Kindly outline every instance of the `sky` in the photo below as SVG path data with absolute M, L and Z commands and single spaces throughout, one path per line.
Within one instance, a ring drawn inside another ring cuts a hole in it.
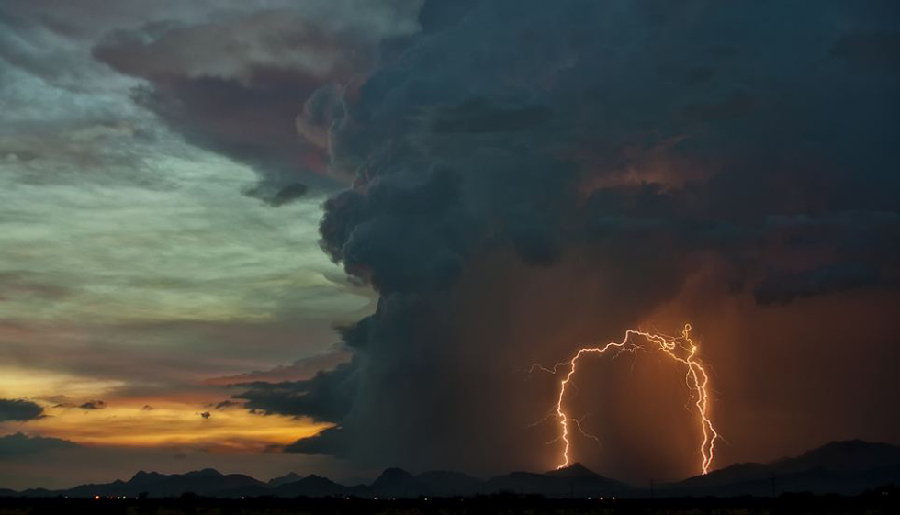
M 674 334 L 689 321 L 710 374 L 713 418 L 722 437 L 713 466 L 778 459 L 832 440 L 860 438 L 900 444 L 900 415 L 887 407 L 900 388 L 893 366 L 900 357 L 900 185 L 898 150 L 900 10 L 891 0 L 784 2 L 573 0 L 193 0 L 5 0 L 0 7 L 0 488 L 59 487 L 131 477 L 138 469 L 174 473 L 209 467 L 266 479 L 291 472 L 371 478 L 386 466 L 459 470 L 479 475 L 553 468 L 559 457 L 558 425 L 552 415 L 560 377 L 528 370 L 568 360 L 579 347 L 619 339 L 629 327 Z M 633 481 L 677 479 L 697 474 L 697 425 L 682 372 L 656 353 L 591 360 L 567 406 L 596 440 L 576 435 L 573 456 L 600 473 Z

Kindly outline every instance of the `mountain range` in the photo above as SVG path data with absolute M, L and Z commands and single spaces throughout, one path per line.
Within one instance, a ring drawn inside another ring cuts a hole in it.
M 851 495 L 885 485 L 900 485 L 900 446 L 855 440 L 830 443 L 795 457 L 785 458 L 766 464 L 738 464 L 673 483 L 661 484 L 652 490 L 631 485 L 599 475 L 579 464 L 543 473 L 513 472 L 484 480 L 458 472 L 430 471 L 415 475 L 398 468 L 388 468 L 370 484 L 347 486 L 318 475 L 301 476 L 293 473 L 264 482 L 249 476 L 237 474 L 223 475 L 212 468 L 177 475 L 140 471 L 127 481 L 118 480 L 108 484 L 89 484 L 61 490 L 31 489 L 18 492 L 0 488 L 0 497 L 173 497 L 190 492 L 199 496 L 229 498 L 254 497 L 294 498 L 299 497 L 416 498 L 421 497 L 463 497 L 504 492 L 541 495 L 547 497 L 699 497 L 770 496 L 788 492 L 833 493 Z

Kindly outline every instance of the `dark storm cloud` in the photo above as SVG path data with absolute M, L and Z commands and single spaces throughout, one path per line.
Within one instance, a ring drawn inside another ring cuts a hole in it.
M 803 297 L 809 297 L 848 290 L 879 283 L 877 272 L 864 266 L 849 264 L 839 264 L 795 273 L 775 272 L 764 279 L 753 292 L 757 302 L 764 305 L 782 303 L 787 303 L 796 298 Z
M 92 400 L 83 403 L 78 406 L 79 409 L 90 410 L 98 410 L 107 408 L 107 403 L 102 400 Z
M 866 32 L 861 31 L 846 35 L 838 40 L 831 49 L 830 56 L 839 59 L 844 59 L 857 66 L 879 68 L 884 71 L 896 73 L 898 60 L 900 60 L 900 32 L 892 31 Z
M 117 30 L 106 37 L 94 50 L 95 57 L 122 73 L 146 79 L 148 85 L 135 91 L 135 100 L 157 114 L 166 123 L 193 143 L 256 167 L 276 187 L 273 193 L 266 186 L 253 191 L 277 207 L 305 193 L 307 186 L 296 184 L 297 178 L 334 188 L 333 182 L 323 176 L 327 166 L 327 150 L 313 127 L 326 122 L 326 114 L 316 107 L 317 92 L 322 85 L 339 89 L 370 72 L 377 60 L 380 41 L 406 38 L 419 29 L 414 19 L 421 1 L 405 0 L 371 3 L 350 0 L 331 4 L 321 2 L 292 6 L 285 4 L 237 14 L 224 12 L 213 19 L 192 23 L 155 21 L 137 30 Z
M 787 267 L 778 268 L 777 263 L 760 274 L 761 278 L 753 291 L 756 301 L 762 305 L 785 304 L 796 298 L 817 296 L 865 287 L 884 289 L 897 289 L 900 272 L 896 265 L 896 258 L 900 253 L 900 213 L 873 211 L 869 212 L 847 212 L 814 217 L 805 215 L 789 217 L 770 216 L 765 226 L 770 241 L 777 241 L 779 250 L 793 257 L 805 257 L 800 263 L 793 262 Z
M 0 399 L 0 422 L 5 421 L 26 421 L 39 419 L 43 417 L 43 408 L 33 402 L 21 399 Z
M 345 456 L 346 442 L 342 439 L 343 435 L 341 426 L 336 428 L 326 430 L 312 437 L 300 440 L 292 444 L 286 446 L 281 450 L 287 453 L 310 454 L 329 454 L 337 456 Z
M 354 362 L 300 383 L 256 383 L 243 397 L 256 409 L 335 421 L 339 426 L 287 448 L 295 452 L 340 454 L 368 463 L 484 469 L 545 465 L 545 452 L 522 453 L 523 447 L 540 449 L 548 434 L 524 434 L 520 427 L 542 415 L 534 399 L 550 399 L 551 392 L 530 392 L 511 371 L 530 362 L 556 362 L 578 342 L 620 332 L 681 291 L 685 278 L 709 265 L 733 295 L 753 294 L 764 304 L 839 292 L 858 285 L 896 286 L 899 181 L 896 173 L 896 92 L 900 75 L 882 64 L 893 50 L 886 32 L 898 13 L 891 2 L 820 2 L 814 9 L 772 0 L 737 6 L 711 1 L 668 2 L 502 1 L 467 2 L 462 13 L 425 4 L 426 30 L 343 101 L 335 117 L 333 91 L 320 100 L 311 119 L 331 120 L 327 138 L 332 168 L 356 175 L 354 187 L 328 200 L 321 228 L 323 248 L 350 273 L 371 283 L 381 295 L 376 313 L 344 332 L 345 345 L 354 351 Z
M 308 380 L 321 371 L 332 370 L 337 366 L 348 361 L 350 354 L 342 350 L 335 349 L 330 350 L 302 358 L 288 365 L 280 365 L 268 370 L 258 371 L 236 375 L 218 377 L 206 380 L 205 384 L 228 386 L 255 383 L 275 383 Z
M 15 458 L 25 455 L 34 454 L 46 451 L 75 449 L 80 447 L 79 445 L 69 441 L 55 438 L 27 435 L 20 432 L 13 434 L 0 437 L 0 459 Z
M 276 383 L 259 382 L 242 385 L 249 389 L 234 397 L 246 400 L 243 406 L 248 409 L 269 414 L 279 414 L 299 416 L 306 416 L 319 421 L 329 421 L 342 418 L 349 408 L 354 387 L 350 374 L 351 364 L 342 364 L 327 372 L 320 372 L 308 380 Z
M 271 205 L 278 207 L 295 201 L 306 194 L 308 191 L 308 186 L 301 184 L 290 184 L 280 189 L 270 201 Z

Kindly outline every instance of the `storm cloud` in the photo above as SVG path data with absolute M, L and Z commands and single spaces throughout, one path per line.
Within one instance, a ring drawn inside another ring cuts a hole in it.
M 376 66 L 381 41 L 407 38 L 420 29 L 416 18 L 421 0 L 393 0 L 373 3 L 353 0 L 297 2 L 267 1 L 250 11 L 239 7 L 240 2 L 228 2 L 204 19 L 183 21 L 176 18 L 157 20 L 136 29 L 122 29 L 109 33 L 93 50 L 95 58 L 118 71 L 146 81 L 134 89 L 134 101 L 154 112 L 170 127 L 193 143 L 255 167 L 266 180 L 247 192 L 279 206 L 305 192 L 309 182 L 326 191 L 335 189 L 334 178 L 326 177 L 328 151 L 314 134 L 327 129 L 327 117 L 314 107 L 313 93 L 325 84 L 341 89 L 351 89 Z
M 58 450 L 70 450 L 82 447 L 74 443 L 62 439 L 29 435 L 20 432 L 0 437 L 0 459 L 6 459 L 19 457 L 24 455 L 35 454 L 47 451 Z
M 553 430 L 525 432 L 528 422 L 543 417 L 555 383 L 540 385 L 516 372 L 533 362 L 556 363 L 581 342 L 614 337 L 685 294 L 689 279 L 720 285 L 728 298 L 753 297 L 763 308 L 862 288 L 893 296 L 897 283 L 900 181 L 895 173 L 898 69 L 883 65 L 895 47 L 872 41 L 893 41 L 897 10 L 891 2 L 820 2 L 814 7 L 766 0 L 738 7 L 718 2 L 485 1 L 468 3 L 439 23 L 429 23 L 392 59 L 383 61 L 357 91 L 338 102 L 327 85 L 332 125 L 327 136 L 331 170 L 356 176 L 353 187 L 329 199 L 321 226 L 323 249 L 349 273 L 371 284 L 380 295 L 376 312 L 343 333 L 345 346 L 355 354 L 351 363 L 301 383 L 256 384 L 240 397 L 269 412 L 324 417 L 338 425 L 315 438 L 296 442 L 288 451 L 345 455 L 364 463 L 485 470 L 547 466 Z M 701 301 L 716 306 L 721 297 Z
M 38 419 L 43 416 L 43 408 L 37 404 L 28 400 L 18 399 L 0 399 L 0 422 L 5 421 L 25 421 Z
M 893 0 L 795 2 L 690 0 L 412 0 L 108 1 L 6 0 L 0 7 L 0 84 L 8 108 L 0 135 L 1 338 L 6 396 L 46 400 L 66 391 L 72 408 L 111 403 L 105 411 L 49 411 L 62 430 L 43 434 L 105 444 L 111 436 L 153 438 L 176 404 L 189 427 L 212 428 L 235 422 L 234 444 L 282 464 L 299 459 L 264 451 L 307 454 L 301 463 L 341 463 L 364 471 L 394 465 L 415 469 L 457 469 L 479 474 L 550 468 L 558 458 L 557 426 L 549 416 L 559 377 L 527 373 L 533 363 L 556 364 L 582 345 L 615 339 L 633 326 L 673 333 L 691 320 L 712 375 L 715 419 L 724 436 L 714 466 L 795 455 L 821 440 L 856 438 L 900 442 L 900 412 L 883 409 L 900 386 L 891 365 L 900 359 L 900 176 L 897 169 L 900 9 Z M 595 363 L 580 377 L 568 407 L 604 445 L 575 436 L 573 456 L 603 474 L 640 482 L 696 474 L 696 423 L 685 410 L 684 376 L 648 353 Z M 0 401 L 12 427 L 42 414 L 30 401 Z M 292 432 L 295 443 L 242 441 L 266 426 Z M 55 443 L 15 433 L 2 440 L 23 448 Z M 202 449 L 230 448 L 199 433 Z

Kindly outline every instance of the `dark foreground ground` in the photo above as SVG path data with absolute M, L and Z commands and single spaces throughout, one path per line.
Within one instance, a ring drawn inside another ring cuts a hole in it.
M 488 514 L 527 515 L 550 514 L 562 515 L 573 514 L 719 515 L 786 514 L 900 514 L 900 502 L 894 490 L 854 497 L 787 495 L 774 499 L 752 498 L 717 499 L 552 499 L 504 495 L 466 499 L 399 499 L 395 500 L 337 499 L 241 499 L 237 500 L 192 498 L 174 499 L 0 499 L 0 515 L 80 514 L 167 515 L 255 515 L 320 514 L 423 515 Z

